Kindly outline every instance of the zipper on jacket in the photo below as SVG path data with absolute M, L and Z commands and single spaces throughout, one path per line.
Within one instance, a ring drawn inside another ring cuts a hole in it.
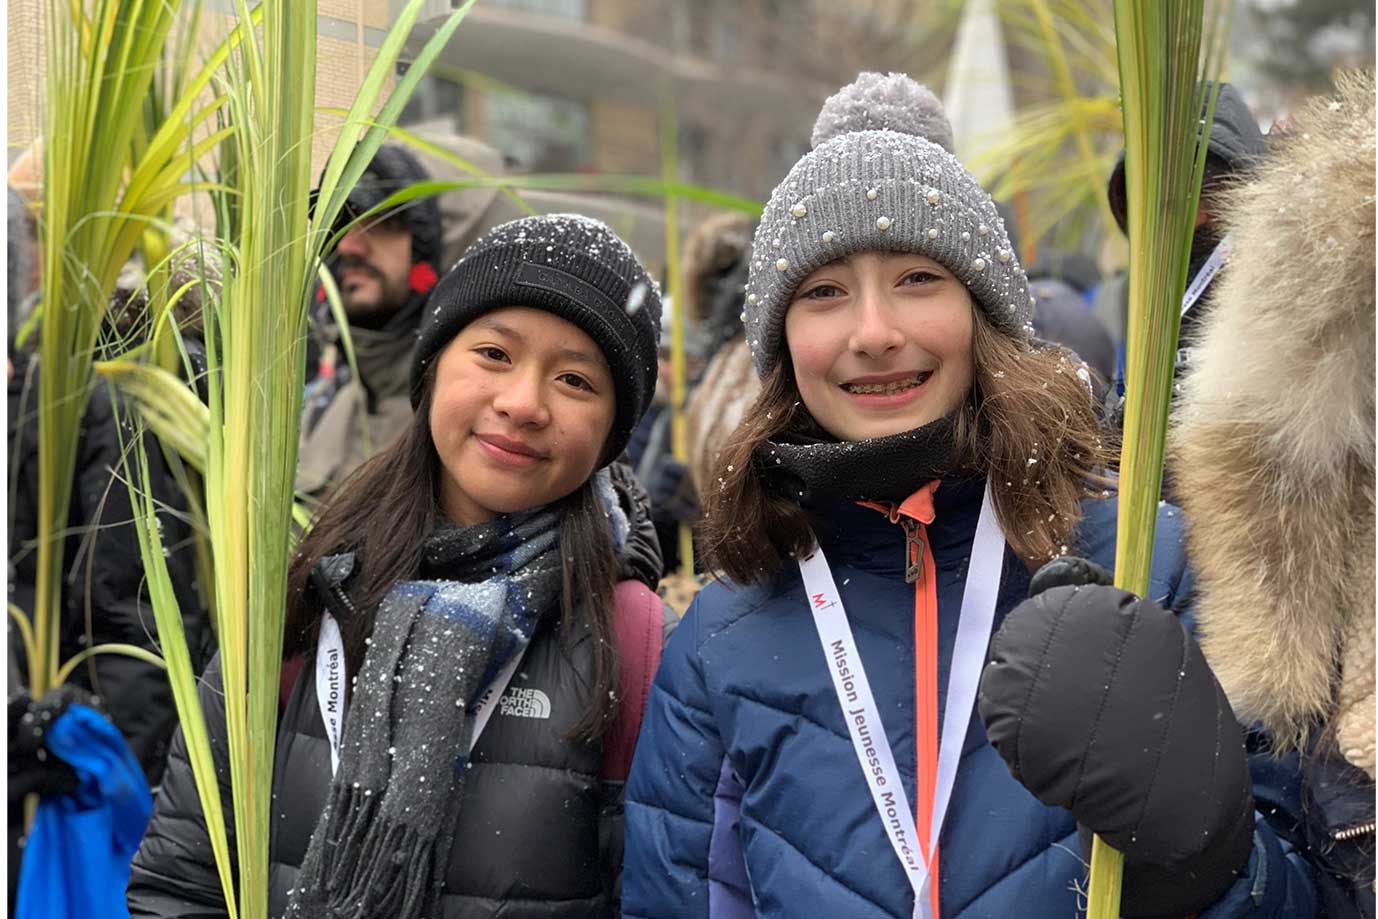
M 329 610 L 335 615 L 337 619 L 349 618 L 355 615 L 357 611 L 347 593 L 340 584 L 335 584 L 331 586 L 329 596 L 338 601 L 339 607 Z M 343 618 L 339 614 L 342 610 L 346 614 Z
M 1369 821 L 1367 822 L 1331 831 L 1332 838 L 1337 841 L 1349 841 L 1366 835 L 1373 834 L 1378 826 L 1378 821 Z
M 924 553 L 922 526 L 918 521 L 908 517 L 901 517 L 899 522 L 903 528 L 906 539 L 906 564 L 905 580 L 907 584 L 917 584 L 922 577 Z
M 914 804 L 920 847 L 934 877 L 938 876 L 937 839 L 928 839 L 933 810 L 937 761 L 939 751 L 937 694 L 938 688 L 938 605 L 935 564 L 930 547 L 925 545 L 926 530 L 923 523 L 909 516 L 899 519 L 906 536 L 907 555 L 906 582 L 914 585 L 915 712 L 916 758 L 921 765 L 916 776 L 918 799 Z M 937 909 L 937 890 L 934 884 L 931 889 L 935 914 Z

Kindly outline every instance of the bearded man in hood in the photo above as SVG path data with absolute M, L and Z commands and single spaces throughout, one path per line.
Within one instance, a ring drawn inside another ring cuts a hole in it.
M 339 289 L 357 367 L 357 377 L 347 361 L 342 339 L 321 289 L 312 318 L 312 340 L 308 358 L 309 383 L 304 400 L 296 489 L 317 499 L 395 437 L 411 420 L 408 367 L 429 290 L 474 239 L 498 224 L 520 215 L 515 205 L 496 188 L 468 188 L 416 199 L 391 211 L 354 224 L 338 242 L 327 264 Z M 363 215 L 393 194 L 419 182 L 456 180 L 469 176 L 448 161 L 395 144 L 382 145 L 347 199 L 341 222 Z M 417 129 L 422 138 L 451 151 L 486 174 L 500 175 L 504 166 L 499 152 L 481 142 L 437 130 Z
M 1269 146 L 1255 118 L 1237 89 L 1229 83 L 1221 83 L 1207 142 L 1207 156 L 1192 243 L 1188 275 L 1188 289 L 1198 286 L 1198 296 L 1183 314 L 1179 347 L 1184 353 L 1194 341 L 1196 325 L 1209 311 L 1214 294 L 1213 273 L 1224 254 L 1225 230 L 1220 195 L 1233 184 L 1246 179 L 1268 154 Z M 1117 376 L 1122 375 L 1128 308 L 1128 276 L 1122 275 L 1101 285 L 1093 299 L 1092 310 L 1110 333 L 1119 351 L 1120 368 Z M 1122 151 L 1107 187 L 1109 205 L 1121 231 L 1127 234 L 1128 200 L 1125 185 L 1125 155 Z M 1193 285 L 1198 279 L 1205 283 Z

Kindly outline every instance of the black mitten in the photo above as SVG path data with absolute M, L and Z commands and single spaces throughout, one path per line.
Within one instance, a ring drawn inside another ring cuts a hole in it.
M 1198 646 L 1173 615 L 1152 602 L 1104 584 L 1104 571 L 1081 559 L 1059 559 L 1034 576 L 1035 589 L 1057 583 L 1012 610 L 993 639 L 980 686 L 979 710 L 990 740 L 1017 779 L 1043 803 L 1068 809 L 1085 826 L 1125 853 L 1127 866 L 1122 911 L 1126 917 L 1181 916 L 1209 906 L 1229 886 L 1251 852 L 1253 828 L 1252 795 L 1242 732 Z M 1078 572 L 1093 583 L 1073 587 Z
M 51 690 L 36 704 L 25 690 L 8 699 L 8 799 L 16 802 L 31 792 L 46 796 L 68 794 L 75 790 L 79 783 L 77 775 L 68 764 L 46 749 L 46 732 L 71 704 L 80 703 L 101 710 L 95 697 L 73 686 L 63 685 Z

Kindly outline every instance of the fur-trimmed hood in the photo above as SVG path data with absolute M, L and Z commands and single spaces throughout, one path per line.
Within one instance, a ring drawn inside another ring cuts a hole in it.
M 1198 618 L 1204 650 L 1241 720 L 1261 720 L 1283 748 L 1300 746 L 1331 730 L 1345 759 L 1374 775 L 1375 127 L 1374 77 L 1368 73 L 1343 75 L 1334 97 L 1311 100 L 1250 182 L 1234 190 L 1226 212 L 1233 250 L 1184 382 L 1173 437 L 1177 496 L 1188 512 L 1190 549 L 1199 574 Z

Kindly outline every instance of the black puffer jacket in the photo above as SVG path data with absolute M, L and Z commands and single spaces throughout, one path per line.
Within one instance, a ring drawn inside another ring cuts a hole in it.
M 1318 743 L 1310 755 L 1302 758 L 1302 810 L 1305 840 L 1318 866 L 1318 891 L 1328 919 L 1373 919 L 1375 912 L 1375 786 L 1365 773 L 1332 752 L 1326 752 L 1324 743 Z
M 144 571 L 122 464 L 124 449 L 133 443 L 133 430 L 120 425 L 108 386 L 96 384 L 80 427 L 76 468 L 68 514 L 63 573 L 59 655 L 62 662 L 91 644 L 124 643 L 158 653 L 157 630 L 144 579 Z M 159 783 L 177 717 L 167 677 L 159 667 L 124 655 L 102 654 L 77 667 L 69 681 L 100 696 L 114 723 L 125 737 L 151 785 Z M 30 614 L 35 598 L 38 480 L 38 361 L 24 352 L 12 353 L 14 373 L 8 384 L 8 422 L 10 451 L 9 600 Z M 174 480 L 155 439 L 145 435 L 152 495 L 159 507 L 164 543 L 169 547 L 168 568 L 181 611 L 194 666 L 202 666 L 205 614 L 195 587 L 195 560 L 184 495 Z M 24 667 L 28 666 L 16 630 L 11 629 L 11 649 Z
M 563 739 L 588 702 L 591 646 L 586 636 L 567 646 L 553 618 L 539 627 L 508 690 L 537 690 L 550 702 L 548 718 L 527 715 L 540 705 L 494 715 L 474 748 L 459 823 L 444 886 L 440 919 L 502 916 L 507 919 L 605 919 L 619 915 L 623 784 L 601 777 L 602 744 L 575 747 Z M 223 917 L 227 914 L 181 732 L 176 737 L 162 792 L 132 870 L 127 902 L 133 917 Z M 282 916 L 331 784 L 330 752 L 317 702 L 313 662 L 307 661 L 289 694 L 279 725 L 274 772 L 274 817 L 270 842 L 269 913 Z M 637 514 L 619 575 L 655 586 L 661 568 L 652 530 L 647 534 L 640 499 L 633 499 L 622 482 L 624 506 Z M 225 723 L 218 659 L 208 668 L 201 691 L 228 820 L 231 814 Z M 667 609 L 667 630 L 674 623 Z

